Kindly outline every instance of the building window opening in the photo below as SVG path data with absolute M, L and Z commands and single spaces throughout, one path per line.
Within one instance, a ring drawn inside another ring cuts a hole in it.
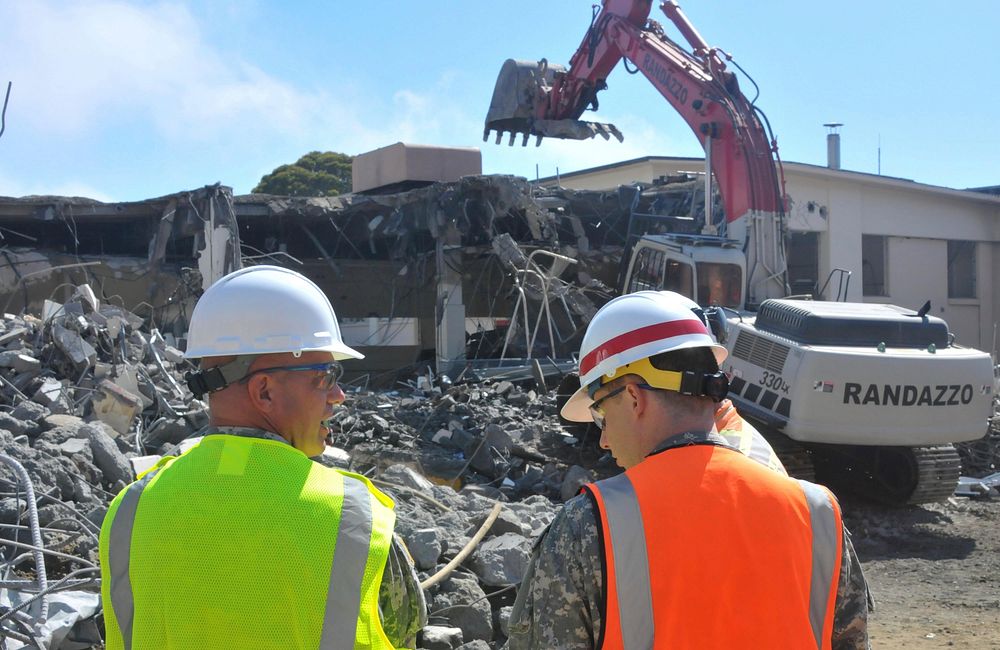
M 887 258 L 887 237 L 879 235 L 862 235 L 862 283 L 864 296 L 888 296 L 886 280 Z
M 977 298 L 976 275 L 976 241 L 948 241 L 948 258 L 947 262 L 948 284 L 948 298 Z

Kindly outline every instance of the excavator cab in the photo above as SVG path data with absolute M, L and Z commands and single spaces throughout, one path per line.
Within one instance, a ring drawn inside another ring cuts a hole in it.
M 504 133 L 510 133 L 509 143 L 512 147 L 518 134 L 522 135 L 522 146 L 526 146 L 530 135 L 536 137 L 536 146 L 540 144 L 543 137 L 553 137 L 565 139 L 588 139 L 599 135 L 609 140 L 612 135 L 622 142 L 623 135 L 614 125 L 570 119 L 543 119 L 554 86 L 567 70 L 561 65 L 551 65 L 544 59 L 538 62 L 520 61 L 508 58 L 504 63 L 498 76 L 485 123 L 483 140 L 487 141 L 491 131 L 496 131 L 496 144 L 500 144 Z

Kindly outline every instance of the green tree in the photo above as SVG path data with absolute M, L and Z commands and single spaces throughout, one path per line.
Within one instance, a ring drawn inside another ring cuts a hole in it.
M 313 151 L 303 156 L 293 164 L 285 164 L 278 167 L 270 173 L 264 176 L 252 192 L 259 193 L 293 196 L 334 196 L 351 191 L 352 175 L 352 157 L 342 153 Z

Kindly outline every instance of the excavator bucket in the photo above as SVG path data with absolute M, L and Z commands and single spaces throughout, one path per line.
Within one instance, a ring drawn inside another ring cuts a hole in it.
M 544 60 L 537 62 L 520 61 L 509 59 L 503 65 L 497 80 L 485 124 L 483 140 L 487 141 L 491 131 L 496 131 L 496 144 L 500 143 L 505 132 L 510 134 L 509 145 L 513 145 L 518 134 L 522 135 L 522 146 L 526 146 L 529 136 L 536 136 L 536 146 L 546 136 L 567 139 L 588 139 L 599 135 L 608 140 L 612 135 L 622 142 L 623 135 L 614 125 L 570 119 L 548 119 L 544 117 L 555 78 L 566 71 L 563 66 L 549 64 Z

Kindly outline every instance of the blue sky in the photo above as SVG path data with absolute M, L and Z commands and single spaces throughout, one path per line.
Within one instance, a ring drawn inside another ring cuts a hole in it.
M 643 77 L 615 69 L 594 119 L 618 124 L 626 142 L 545 140 L 540 148 L 482 143 L 482 124 L 499 67 L 506 58 L 539 59 L 566 64 L 589 26 L 591 4 L 582 0 L 373 2 L 284 2 L 207 0 L 199 2 L 82 2 L 11 0 L 0 3 L 0 102 L 8 80 L 14 82 L 0 146 L 0 195 L 54 194 L 87 196 L 103 200 L 140 200 L 221 181 L 239 193 L 249 192 L 263 174 L 314 149 L 354 154 L 397 142 L 482 147 L 485 172 L 543 176 L 646 155 L 700 156 L 701 148 L 687 127 Z M 681 6 L 709 44 L 730 52 L 761 86 L 759 104 L 770 118 L 784 160 L 825 165 L 825 122 L 842 122 L 842 167 L 875 173 L 880 141 L 882 174 L 956 188 L 1000 184 L 1000 85 L 995 81 L 1000 57 L 996 44 L 1000 4 L 993 1 L 868 0 L 831 3 L 777 0 L 687 0 Z M 654 5 L 653 18 L 667 22 Z

